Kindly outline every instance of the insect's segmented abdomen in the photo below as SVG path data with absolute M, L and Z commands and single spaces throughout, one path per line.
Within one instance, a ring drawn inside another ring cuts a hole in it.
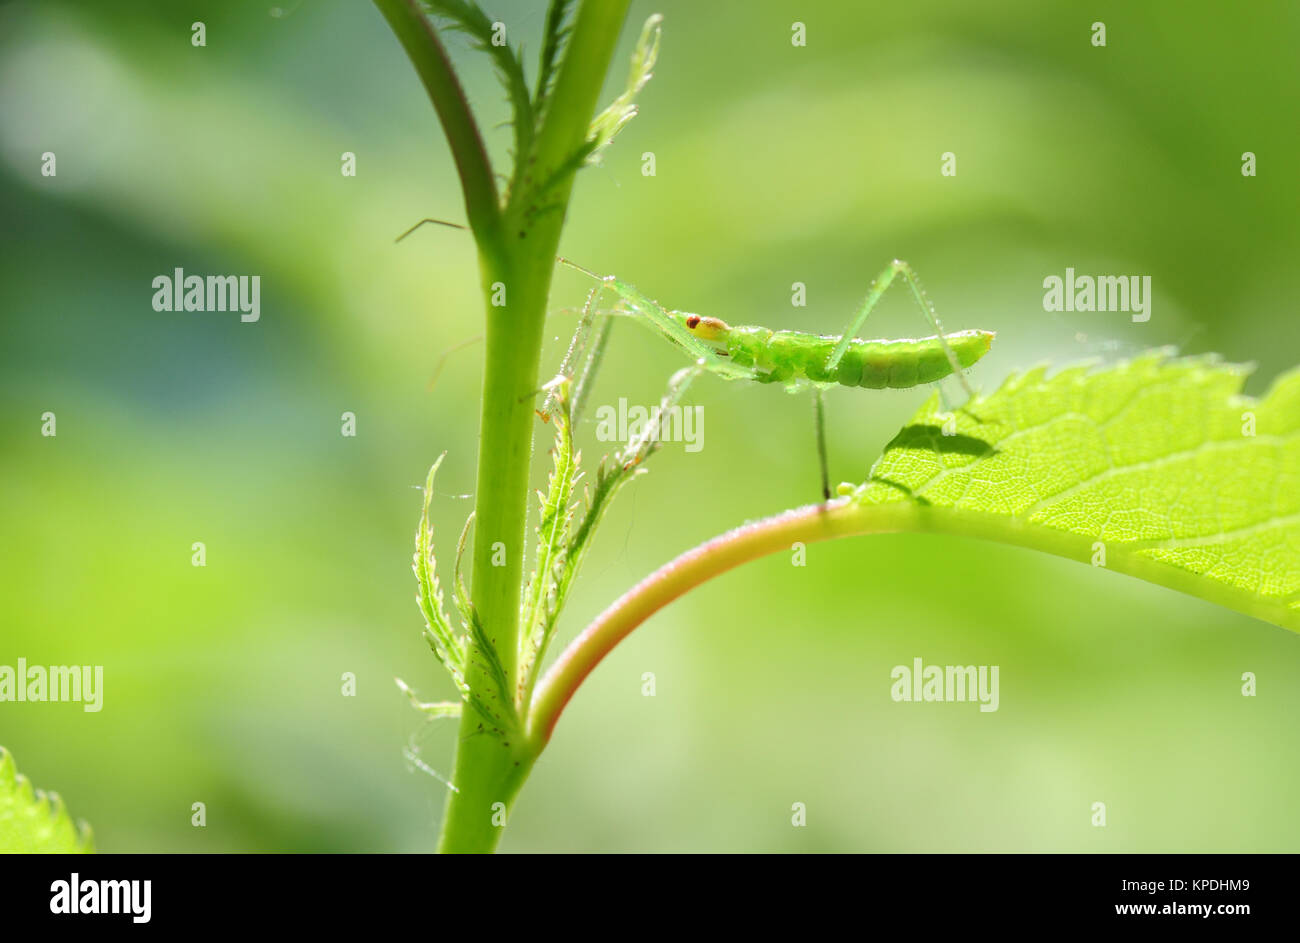
M 737 365 L 754 367 L 765 372 L 767 382 L 787 382 L 798 379 L 873 389 L 891 388 L 903 389 L 937 381 L 951 374 L 952 367 L 937 337 L 909 340 L 853 340 L 833 372 L 825 367 L 840 338 L 789 331 L 773 331 L 759 327 L 731 327 L 727 337 L 728 354 Z M 993 336 L 992 332 L 971 330 L 944 335 L 962 369 L 971 366 L 989 350 Z

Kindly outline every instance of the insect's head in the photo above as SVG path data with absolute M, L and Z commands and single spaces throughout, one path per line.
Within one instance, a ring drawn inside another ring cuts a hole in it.
M 729 325 L 721 319 L 693 314 L 682 314 L 683 323 L 692 334 L 703 340 L 715 340 L 724 336 L 730 329 Z

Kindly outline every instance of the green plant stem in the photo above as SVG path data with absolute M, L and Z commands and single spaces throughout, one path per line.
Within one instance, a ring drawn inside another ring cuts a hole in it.
M 534 164 L 522 177 L 524 187 L 513 194 L 499 226 L 493 232 L 477 232 L 487 324 L 476 499 L 474 559 L 471 597 L 508 678 L 518 687 L 519 612 L 523 579 L 535 399 L 546 309 L 553 267 L 572 185 L 572 176 L 537 196 L 530 187 L 549 179 L 585 142 L 590 121 L 626 12 L 628 0 L 585 0 L 577 13 L 573 30 L 537 142 Z M 503 831 L 492 824 L 497 802 L 508 811 L 535 758 L 537 747 L 518 730 L 501 736 L 481 731 L 481 717 L 468 708 L 463 714 L 453 776 L 458 791 L 449 794 L 439 846 L 441 852 L 491 852 Z M 485 689 L 487 681 L 476 646 L 471 646 L 466 680 L 472 688 Z M 505 305 L 494 305 L 500 286 L 504 286 Z
M 506 743 L 498 736 L 475 730 L 466 735 L 466 728 L 477 728 L 477 721 L 461 725 L 461 740 L 458 744 L 454 780 L 457 791 L 450 793 L 438 846 L 439 853 L 485 853 L 494 851 L 500 840 L 510 810 L 535 761 L 538 751 L 522 737 Z M 474 712 L 466 708 L 465 716 Z

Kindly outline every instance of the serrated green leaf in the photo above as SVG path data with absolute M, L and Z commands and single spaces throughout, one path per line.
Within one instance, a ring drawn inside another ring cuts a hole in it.
M 1223 363 L 1212 357 L 1173 359 L 1170 350 L 1158 350 L 1106 368 L 1071 367 L 1049 376 L 1045 367 L 1010 377 L 992 396 L 977 397 L 953 415 L 941 412 L 936 394 L 889 445 L 854 498 L 865 505 L 913 500 L 921 511 L 921 527 L 1006 540 L 1091 562 L 1199 596 L 1300 632 L 1300 368 L 1278 378 L 1265 396 L 1257 400 L 1239 394 L 1250 367 Z
M 544 117 L 545 107 L 555 80 L 559 56 L 565 46 L 572 31 L 569 14 L 574 0 L 552 0 L 548 13 L 545 28 L 545 36 L 540 56 L 538 80 L 533 105 L 539 127 Z
M 515 143 L 516 180 L 530 158 L 536 126 L 533 104 L 527 85 L 522 60 L 518 52 L 508 44 L 494 45 L 494 23 L 473 0 L 424 0 L 425 6 L 449 28 L 461 31 L 468 35 L 478 49 L 489 54 L 508 96 L 513 114 L 512 121 Z
M 674 374 L 659 405 L 639 434 L 614 456 L 612 463 L 608 458 L 601 461 L 585 512 L 575 529 L 571 525 L 572 512 L 578 505 L 570 506 L 565 515 L 565 532 L 573 531 L 554 567 L 553 601 L 545 615 L 540 642 L 524 676 L 524 699 L 531 696 L 541 662 L 557 628 L 559 616 L 591 544 L 595 532 L 614 498 L 623 486 L 645 471 L 644 463 L 661 445 L 659 430 L 662 417 L 677 405 L 692 380 L 702 372 L 700 367 L 686 367 Z
M 28 779 L 17 772 L 12 755 L 0 745 L 0 853 L 90 853 L 94 851 L 90 829 L 83 822 L 79 826 L 74 824 L 61 798 L 56 794 L 34 789 Z
M 492 728 L 500 732 L 510 732 L 518 727 L 518 717 L 511 685 L 500 659 L 494 640 L 488 637 L 477 613 L 471 609 L 470 646 L 471 658 L 476 658 L 490 684 L 490 690 L 482 690 L 471 685 L 464 693 L 466 700 Z
M 425 483 L 421 517 L 417 532 L 413 567 L 419 589 L 416 599 L 426 620 L 426 637 L 434 653 L 450 673 L 463 699 L 480 714 L 491 728 L 500 731 L 514 730 L 518 723 L 512 691 L 494 644 L 487 636 L 469 598 L 460 574 L 460 559 L 464 552 L 473 516 L 468 519 L 459 540 L 453 594 L 459 612 L 466 621 L 467 637 L 463 638 L 455 633 L 443 608 L 443 593 L 437 576 L 432 544 L 432 530 L 428 519 L 434 481 L 445 452 L 431 468 Z M 491 687 L 488 691 L 474 691 L 466 680 L 469 661 L 472 657 L 483 668 Z M 445 705 L 422 703 L 399 678 L 397 683 L 418 708 L 426 712 L 446 714 Z
M 413 567 L 418 584 L 417 602 L 426 622 L 426 637 L 434 654 L 449 672 L 458 688 L 464 691 L 465 648 L 462 640 L 453 629 L 443 608 L 443 595 L 437 575 L 432 542 L 432 529 L 429 522 L 429 510 L 437 471 L 445 457 L 445 453 L 438 458 L 429 471 L 424 488 L 421 516 L 417 529 Z
M 654 14 L 646 20 L 633 53 L 626 90 L 592 121 L 588 137 L 589 147 L 584 157 L 586 163 L 598 163 L 602 153 L 621 130 L 637 113 L 635 98 L 651 78 L 658 53 L 661 34 L 662 15 Z
M 550 475 L 547 494 L 542 501 L 535 566 L 527 587 L 521 618 L 520 659 L 524 678 L 530 677 L 532 666 L 544 655 L 555 621 L 558 580 L 563 567 L 572 515 L 571 499 L 578 472 L 579 457 L 575 454 L 564 394 L 559 392 L 556 407 L 551 414 L 555 429 L 555 444 L 553 450 L 553 469 Z
M 547 197 L 562 183 L 584 166 L 598 164 L 602 154 L 622 128 L 637 114 L 635 98 L 652 76 L 652 70 L 657 58 L 661 31 L 662 15 L 654 14 L 646 21 L 634 52 L 627 88 L 614 102 L 594 118 L 589 126 L 587 139 L 563 160 L 538 184 L 533 193 L 539 211 L 553 211 L 559 207 L 555 204 L 547 203 Z
M 467 633 L 473 618 L 472 613 L 472 606 L 468 590 L 462 575 L 462 564 L 468 540 L 475 518 L 475 512 L 470 512 L 458 540 L 454 572 L 453 598 L 461 618 L 464 629 Z

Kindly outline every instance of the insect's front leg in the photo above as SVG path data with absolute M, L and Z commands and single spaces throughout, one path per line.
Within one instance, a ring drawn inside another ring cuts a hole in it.
M 608 338 L 609 320 L 602 324 L 594 345 L 590 342 L 592 327 L 599 313 L 596 302 L 605 285 L 599 282 L 589 292 L 568 348 L 555 378 L 533 393 L 544 392 L 548 394 L 539 415 L 545 420 L 561 405 L 560 399 L 567 399 L 575 417 L 580 412 Z

